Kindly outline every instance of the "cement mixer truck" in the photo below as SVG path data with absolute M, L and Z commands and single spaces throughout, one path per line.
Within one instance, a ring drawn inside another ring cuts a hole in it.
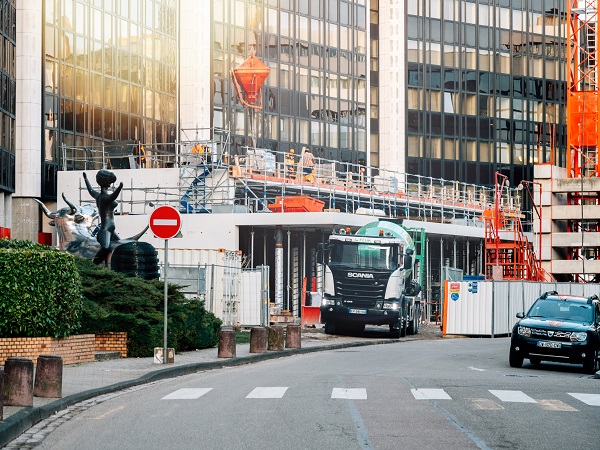
M 415 248 L 413 240 L 407 231 L 399 225 L 386 221 L 377 221 L 365 225 L 354 234 L 345 228 L 335 231 L 319 249 L 322 277 L 321 322 L 325 324 L 325 334 L 334 334 L 341 332 L 362 332 L 367 324 L 376 325 L 389 325 L 391 338 L 396 338 L 418 333 L 420 312 L 420 284 L 413 278 L 414 254 Z

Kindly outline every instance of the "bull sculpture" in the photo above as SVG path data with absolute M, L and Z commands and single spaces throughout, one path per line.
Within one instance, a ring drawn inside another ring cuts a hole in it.
M 46 216 L 52 220 L 48 223 L 56 228 L 59 242 L 59 248 L 74 255 L 89 259 L 95 259 L 101 248 L 100 244 L 95 236 L 95 231 L 99 226 L 98 222 L 99 216 L 97 208 L 92 205 L 77 206 L 68 200 L 63 193 L 62 198 L 68 206 L 52 212 L 40 201 L 35 199 L 38 203 Z M 150 228 L 147 226 L 141 233 L 127 239 L 121 239 L 110 242 L 110 248 L 111 253 L 120 245 L 138 240 Z

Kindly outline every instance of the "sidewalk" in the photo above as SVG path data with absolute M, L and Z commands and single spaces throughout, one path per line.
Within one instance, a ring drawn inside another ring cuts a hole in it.
M 245 364 L 304 353 L 350 347 L 394 343 L 411 340 L 420 339 L 419 335 L 404 338 L 400 341 L 390 339 L 384 334 L 380 337 L 329 336 L 318 330 L 304 329 L 302 333 L 301 348 L 281 351 L 270 351 L 260 354 L 249 354 L 249 344 L 238 344 L 236 348 L 236 358 L 217 358 L 218 348 L 213 348 L 193 351 L 176 354 L 174 364 L 155 364 L 153 358 L 127 358 L 70 365 L 63 368 L 63 399 L 50 399 L 34 397 L 32 407 L 3 406 L 4 421 L 0 423 L 0 447 L 5 445 L 42 420 L 73 405 L 97 396 L 162 379 L 175 377 L 200 371 Z

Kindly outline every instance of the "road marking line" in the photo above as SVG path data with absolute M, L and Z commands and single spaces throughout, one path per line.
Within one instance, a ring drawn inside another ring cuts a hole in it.
M 506 402 L 532 403 L 538 403 L 534 399 L 528 396 L 521 391 L 501 390 L 489 390 L 490 393 L 500 399 L 501 401 Z
M 367 400 L 367 394 L 366 389 L 362 388 L 353 388 L 349 389 L 341 388 L 333 388 L 331 396 L 332 399 L 340 399 L 363 400 Z
M 246 396 L 246 398 L 282 398 L 289 387 L 257 387 Z
M 420 400 L 451 400 L 452 398 L 442 389 L 410 389 L 415 399 Z
M 185 399 L 195 399 L 199 398 L 209 392 L 213 388 L 184 388 L 176 391 L 162 398 L 162 400 Z
M 600 406 L 600 394 L 596 394 L 576 393 L 569 393 L 567 394 L 579 400 L 588 405 L 593 406 Z
M 467 368 L 474 371 L 476 371 L 485 372 L 486 370 L 487 369 L 483 369 L 470 366 L 470 367 Z
M 490 399 L 482 398 L 472 398 L 470 399 L 466 399 L 471 401 L 473 409 L 478 410 L 486 410 L 490 411 L 497 410 L 501 410 L 505 409 L 504 407 Z
M 550 411 L 570 411 L 568 412 L 578 411 L 577 409 L 559 400 L 548 399 L 546 400 L 537 400 L 542 409 Z

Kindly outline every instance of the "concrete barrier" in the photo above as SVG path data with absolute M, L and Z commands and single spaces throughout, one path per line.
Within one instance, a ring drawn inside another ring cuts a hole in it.
M 252 327 L 250 335 L 250 353 L 263 353 L 267 351 L 267 332 L 266 328 L 262 327 Z
M 4 368 L 4 404 L 8 406 L 33 406 L 33 380 L 34 368 L 33 361 L 24 357 L 13 356 L 7 358 Z
M 34 390 L 33 395 L 37 397 L 48 398 L 62 398 L 62 387 L 63 361 L 61 355 L 43 354 L 38 357 L 37 360 L 35 375 Z
M 236 354 L 236 338 L 234 330 L 221 330 L 219 334 L 218 354 L 218 358 L 235 358 Z
M 282 326 L 274 326 L 268 328 L 268 350 L 273 351 L 280 351 L 284 350 L 284 335 Z
M 288 325 L 286 328 L 286 335 L 285 348 L 301 348 L 301 325 Z

